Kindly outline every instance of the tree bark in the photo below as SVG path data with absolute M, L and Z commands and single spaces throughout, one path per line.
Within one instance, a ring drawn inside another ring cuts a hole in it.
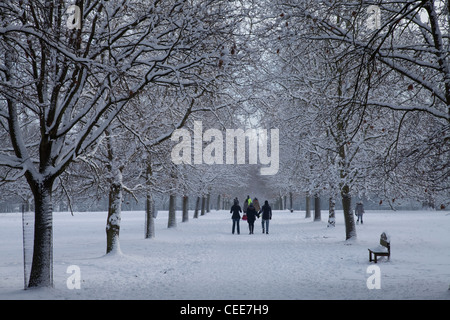
M 168 228 L 171 228 L 176 227 L 176 196 L 173 194 L 171 194 L 169 200 L 169 205 L 168 224 Z
M 32 265 L 28 287 L 53 287 L 53 244 L 52 203 L 52 181 L 48 181 L 41 183 L 36 183 L 32 188 L 34 196 L 35 214 L 34 239 Z
M 335 201 L 333 197 L 330 197 L 329 200 L 329 214 L 328 223 L 328 227 L 335 227 Z
M 321 212 L 320 203 L 320 199 L 319 195 L 315 195 L 314 202 L 314 221 L 321 221 Z
M 206 198 L 205 196 L 204 196 L 202 196 L 201 210 L 201 214 L 202 216 L 205 215 Z
M 185 195 L 184 197 L 183 195 L 182 208 L 182 222 L 187 222 L 189 221 L 188 208 L 189 199 L 187 195 Z
M 307 218 L 311 218 L 311 211 L 310 200 L 310 196 L 306 196 L 305 214 L 305 219 Z
M 146 197 L 146 222 L 145 237 L 146 239 L 155 237 L 154 214 L 154 209 L 155 211 L 154 202 L 152 195 L 148 190 Z
M 349 193 L 348 194 L 349 188 L 348 186 L 344 186 L 344 187 L 341 193 L 342 197 L 342 201 L 344 214 L 344 219 L 346 228 L 346 240 L 353 239 L 351 238 L 356 238 L 356 228 L 353 213 L 352 215 L 351 204 L 351 197 Z
M 116 158 L 114 136 L 112 132 L 112 128 L 107 128 L 105 131 L 106 138 L 107 158 L 108 161 L 106 165 L 109 175 L 108 181 L 110 185 L 109 192 L 108 215 L 106 225 L 106 237 L 107 239 L 106 254 L 113 252 L 120 253 L 119 237 L 121 217 L 121 210 L 123 195 L 123 181 L 122 172 L 123 168 L 117 160 Z
M 120 170 L 116 169 L 115 177 L 115 181 L 110 184 L 108 214 L 106 226 L 106 230 L 107 246 L 106 253 L 116 252 L 120 253 L 119 234 L 120 230 L 122 198 L 123 192 L 122 178 Z
M 289 202 L 290 212 L 293 212 L 293 193 L 291 192 L 289 192 Z
M 146 203 L 145 236 L 146 239 L 155 237 L 155 227 L 154 223 L 155 213 L 155 204 L 152 195 L 152 185 L 151 183 L 152 171 L 150 155 L 148 152 L 146 160 L 147 165 L 145 177 L 146 181 Z
M 200 203 L 200 198 L 198 195 L 196 202 L 194 214 L 193 218 L 195 219 L 198 218 L 198 215 Z

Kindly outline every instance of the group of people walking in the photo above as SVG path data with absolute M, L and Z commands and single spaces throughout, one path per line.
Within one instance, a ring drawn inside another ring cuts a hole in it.
M 236 196 L 234 203 L 230 210 L 232 217 L 233 222 L 232 227 L 232 234 L 234 234 L 236 230 L 238 235 L 240 232 L 240 228 L 239 224 L 241 217 L 240 213 L 243 213 L 242 219 L 247 221 L 249 229 L 249 234 L 254 234 L 254 223 L 262 214 L 262 233 L 269 234 L 269 222 L 272 218 L 272 210 L 266 199 L 264 204 L 261 208 L 257 198 L 252 199 L 248 196 L 244 201 L 243 208 L 239 205 L 239 201 Z M 365 212 L 364 207 L 362 202 L 357 202 L 355 209 L 355 214 L 357 217 L 357 225 L 360 221 L 363 225 L 363 215 Z
M 234 203 L 230 211 L 232 215 L 233 224 L 232 227 L 232 233 L 234 234 L 236 229 L 238 235 L 240 233 L 240 229 L 239 224 L 241 217 L 240 213 L 243 213 L 242 219 L 247 221 L 249 228 L 249 234 L 254 234 L 254 223 L 262 214 L 262 233 L 269 234 L 269 222 L 272 217 L 272 210 L 266 199 L 263 206 L 261 208 L 257 198 L 252 199 L 248 196 L 244 201 L 243 208 L 239 205 L 239 201 L 236 197 L 234 200 Z

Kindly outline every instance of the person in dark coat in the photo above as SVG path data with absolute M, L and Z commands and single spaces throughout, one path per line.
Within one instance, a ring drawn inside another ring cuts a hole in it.
M 361 201 L 356 204 L 355 210 L 355 214 L 357 217 L 357 225 L 359 222 L 361 218 L 361 224 L 363 224 L 363 215 L 365 211 L 364 212 L 364 207 Z
M 231 208 L 230 213 L 232 213 L 232 217 L 231 217 L 233 221 L 232 229 L 232 233 L 233 235 L 235 231 L 235 227 L 237 227 L 237 234 L 240 234 L 240 229 L 239 225 L 240 219 L 241 218 L 240 214 L 242 211 L 242 210 L 237 199 L 234 199 L 234 204 Z
M 259 217 L 257 212 L 254 207 L 251 203 L 247 209 L 247 220 L 249 227 L 249 234 L 253 234 L 254 228 L 254 223 L 256 219 L 257 215 Z
M 269 220 L 271 220 L 272 216 L 272 211 L 270 206 L 267 200 L 266 200 L 259 213 L 260 215 L 262 212 L 262 233 L 264 233 L 264 231 L 267 235 L 269 231 Z

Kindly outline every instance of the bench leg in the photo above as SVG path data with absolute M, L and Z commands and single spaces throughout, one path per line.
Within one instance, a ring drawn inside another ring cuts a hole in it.
M 375 258 L 374 262 L 377 263 L 377 254 L 376 253 L 374 254 Z

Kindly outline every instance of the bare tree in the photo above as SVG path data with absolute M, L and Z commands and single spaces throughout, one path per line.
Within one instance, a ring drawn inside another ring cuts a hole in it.
M 217 46 L 218 39 L 227 32 L 228 25 L 221 18 L 223 7 L 218 4 L 211 5 L 208 1 L 153 1 L 149 2 L 121 0 L 109 1 L 75 1 L 79 14 L 79 29 L 65 19 L 66 5 L 63 1 L 9 1 L 0 3 L 0 15 L 2 19 L 0 52 L 3 61 L 0 65 L 0 112 L 1 128 L 9 137 L 9 145 L 1 149 L 0 165 L 15 169 L 24 174 L 34 196 L 35 218 L 35 235 L 33 259 L 29 287 L 52 286 L 52 194 L 55 181 L 77 157 L 93 147 L 111 123 L 130 101 L 151 85 L 206 85 L 213 73 L 201 73 L 205 65 L 218 66 L 220 51 Z M 26 130 L 30 124 L 36 127 L 32 132 Z M 212 50 L 211 42 L 215 45 L 216 50 Z

